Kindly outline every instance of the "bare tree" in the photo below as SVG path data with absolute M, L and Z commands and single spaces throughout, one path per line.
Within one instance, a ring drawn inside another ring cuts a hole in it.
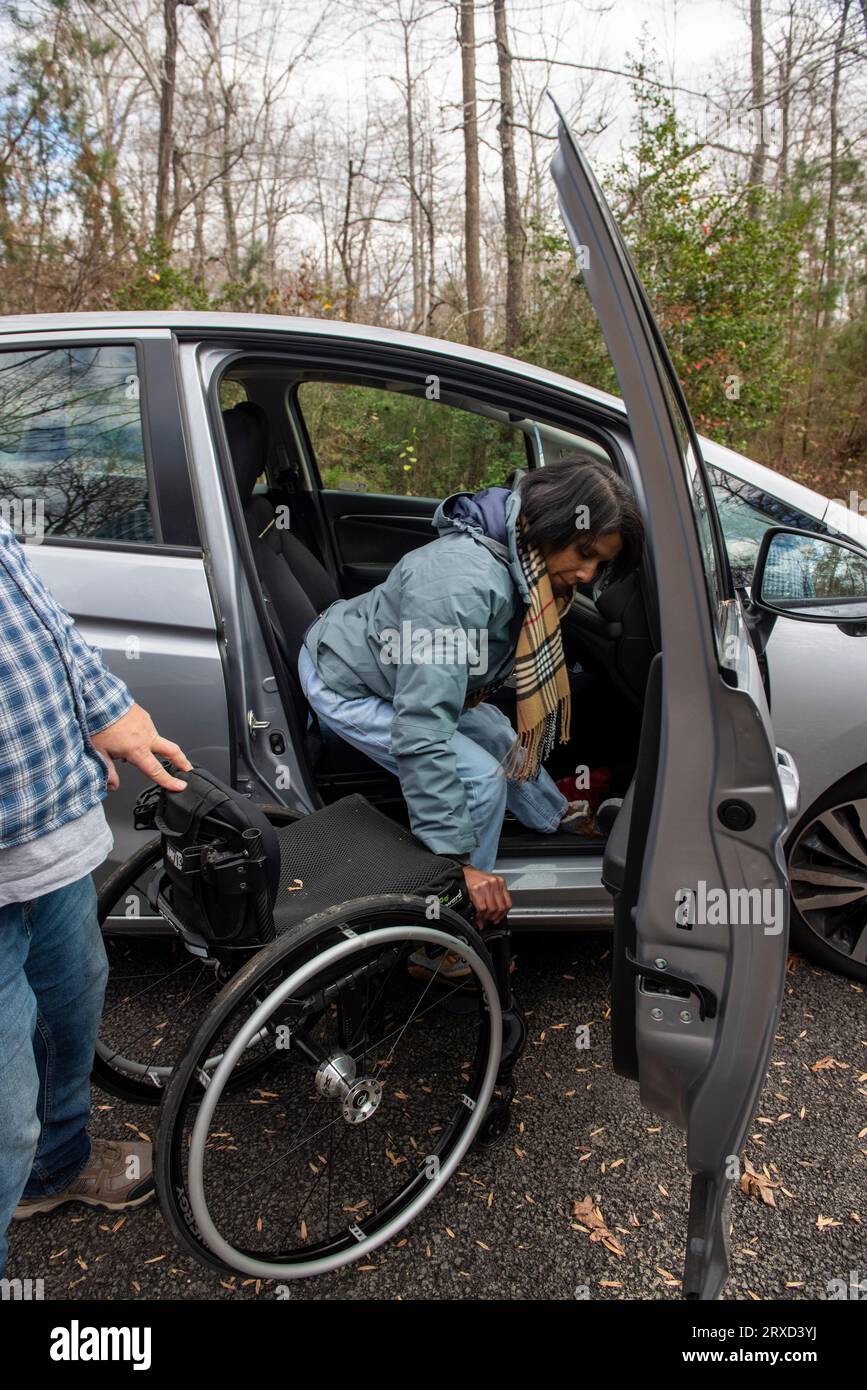
M 164 44 L 160 82 L 156 193 L 154 227 L 157 238 L 171 250 L 171 239 L 176 221 L 175 208 L 170 208 L 171 180 L 177 166 L 174 130 L 174 120 L 178 35 L 178 8 L 192 6 L 196 0 L 163 0 L 163 20 Z
M 520 340 L 523 306 L 523 265 L 526 237 L 521 214 L 514 136 L 514 109 L 511 54 L 509 46 L 506 10 L 506 0 L 493 0 L 500 93 L 500 115 L 498 124 L 502 161 L 506 271 L 505 349 L 508 354 L 514 353 Z
M 757 192 L 763 187 L 766 153 L 765 125 L 767 118 L 765 107 L 765 73 L 762 0 L 750 0 L 751 58 L 751 83 L 752 111 L 757 124 L 757 132 L 748 176 L 750 191 L 750 217 L 758 216 L 760 204 Z
M 840 183 L 840 167 L 839 152 L 841 131 L 839 102 L 842 60 L 850 9 L 850 0 L 843 0 L 835 49 L 830 104 L 829 183 L 824 242 L 824 274 L 826 293 L 823 314 L 823 328 L 828 330 L 835 311 L 837 290 L 837 236 L 838 202 Z
M 481 346 L 484 341 L 484 312 L 481 258 L 479 135 L 476 88 L 476 49 L 474 0 L 459 0 L 459 40 L 461 52 L 462 104 L 465 181 L 464 251 L 467 304 L 466 323 L 466 338 L 472 346 Z

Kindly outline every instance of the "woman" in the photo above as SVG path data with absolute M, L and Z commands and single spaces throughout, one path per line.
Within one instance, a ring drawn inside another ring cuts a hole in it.
M 637 566 L 643 544 L 643 526 L 632 493 L 610 466 L 574 455 L 527 474 L 514 491 L 499 487 L 448 496 L 432 518 L 439 538 L 406 554 L 381 584 L 356 598 L 334 602 L 306 631 L 298 672 L 307 698 L 323 724 L 399 777 L 414 834 L 433 852 L 460 860 L 478 923 L 500 921 L 512 904 L 504 880 L 492 872 L 506 807 L 525 825 L 539 831 L 573 830 L 585 811 L 584 803 L 567 801 L 541 764 L 556 740 L 569 741 L 570 691 L 559 626 L 579 584 L 590 584 L 604 564 L 613 579 Z M 484 698 L 514 673 L 517 734 L 504 714 Z

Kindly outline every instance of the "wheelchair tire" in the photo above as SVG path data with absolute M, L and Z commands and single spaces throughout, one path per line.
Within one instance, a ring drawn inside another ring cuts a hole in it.
M 312 916 L 253 956 L 220 992 L 196 1029 L 164 1092 L 155 1147 L 155 1182 L 162 1212 L 180 1246 L 207 1267 L 263 1278 L 292 1279 L 324 1274 L 360 1259 L 396 1235 L 436 1196 L 474 1142 L 494 1090 L 502 1048 L 502 1013 L 488 953 L 480 934 L 446 906 L 432 924 L 423 899 L 396 894 L 353 900 Z M 291 1034 L 281 1054 L 269 1056 L 277 1080 L 265 1078 L 248 1100 L 226 1084 L 253 1039 L 283 1026 Z M 469 964 L 474 982 L 418 984 L 403 967 L 419 942 L 457 953 Z M 441 999 L 475 984 L 476 1009 L 472 1015 L 435 1014 Z M 269 1176 L 279 1202 L 302 1206 L 291 1220 L 276 1215 L 250 1184 Z M 354 1201 L 341 1207 L 332 1231 L 332 1191 L 339 1169 Z M 300 1141 L 287 1118 L 296 1102 L 290 1088 L 296 1080 L 303 1095 L 296 1109 L 312 1132 Z M 399 1000 L 398 1015 L 406 1021 L 372 1043 L 369 1036 L 391 1022 L 389 984 Z M 203 1057 L 221 1056 L 203 1091 L 197 1083 Z M 234 1183 L 223 1178 L 211 1188 L 211 1175 L 219 1161 L 238 1173 Z M 441 1123 L 425 1127 L 427 1098 Z M 387 1058 L 378 1056 L 394 1038 Z M 388 1191 L 381 1201 L 379 1179 Z

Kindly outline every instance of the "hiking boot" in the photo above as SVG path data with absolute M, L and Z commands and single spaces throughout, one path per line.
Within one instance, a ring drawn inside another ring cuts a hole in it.
M 447 983 L 459 983 L 468 982 L 474 979 L 473 971 L 467 962 L 455 952 L 448 952 L 429 955 L 426 948 L 423 947 L 410 955 L 408 962 L 408 972 L 413 978 L 426 981 L 434 979 L 438 982 Z
M 93 1138 L 91 1157 L 82 1172 L 63 1191 L 39 1197 L 22 1198 L 13 1214 L 13 1219 L 22 1220 L 41 1213 L 46 1213 L 67 1202 L 79 1202 L 110 1211 L 122 1211 L 141 1205 L 153 1196 L 152 1145 L 148 1142 L 115 1142 Z M 140 1176 L 132 1178 L 127 1175 L 130 1166 L 137 1167 Z M 132 1157 L 138 1160 L 136 1165 L 129 1164 Z

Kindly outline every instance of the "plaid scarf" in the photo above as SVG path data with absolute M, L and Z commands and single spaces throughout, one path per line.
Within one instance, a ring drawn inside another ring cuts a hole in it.
M 502 761 L 505 775 L 517 779 L 535 778 L 543 761 L 552 752 L 560 715 L 560 743 L 568 743 L 571 709 L 571 692 L 563 654 L 560 618 L 571 604 L 575 593 L 555 600 L 544 558 L 539 550 L 526 541 L 523 518 L 516 529 L 518 558 L 528 587 L 530 602 L 517 640 L 515 661 L 512 671 L 516 677 L 518 735 Z M 475 692 L 466 702 L 467 707 L 473 707 L 504 682 L 499 681 Z

